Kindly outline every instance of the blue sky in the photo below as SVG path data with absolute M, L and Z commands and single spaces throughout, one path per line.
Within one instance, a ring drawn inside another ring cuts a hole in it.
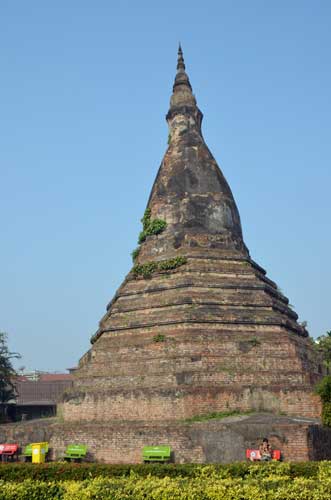
M 2 0 L 0 7 L 0 224 L 2 236 L 0 250 L 0 329 L 9 332 L 9 345 L 24 356 L 18 364 L 32 369 L 61 370 L 74 365 L 89 346 L 89 340 L 114 293 L 131 266 L 130 252 L 136 245 L 140 222 L 155 175 L 167 146 L 167 126 L 165 120 L 175 72 L 178 40 L 182 43 L 186 65 L 199 106 L 204 113 L 203 132 L 206 141 L 229 182 L 240 211 L 245 240 L 253 257 L 288 296 L 302 322 L 307 320 L 310 333 L 316 337 L 331 328 L 330 309 L 330 237 L 331 81 L 330 56 L 331 42 L 331 3 L 327 1 L 185 1 L 113 1 L 59 0 L 55 2 Z

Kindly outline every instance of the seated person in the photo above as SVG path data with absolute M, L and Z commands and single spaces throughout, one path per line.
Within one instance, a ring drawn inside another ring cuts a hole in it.
M 261 456 L 260 460 L 263 461 L 268 461 L 272 460 L 272 449 L 267 438 L 263 438 L 262 442 L 259 447 L 260 456 Z

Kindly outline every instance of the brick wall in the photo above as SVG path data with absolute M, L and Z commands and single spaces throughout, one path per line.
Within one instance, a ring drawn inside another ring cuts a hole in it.
M 184 419 L 199 415 L 204 415 L 214 412 L 226 412 L 232 410 L 246 411 L 251 410 L 261 411 L 266 410 L 293 416 L 314 417 L 319 414 L 319 399 L 310 392 L 296 391 L 292 390 L 288 392 L 278 388 L 244 388 L 236 387 L 222 388 L 199 387 L 183 389 L 151 389 L 130 391 L 80 392 L 72 393 L 69 400 L 62 405 L 62 415 L 66 421 L 101 421 L 122 420 L 124 415 L 127 420 L 177 420 Z
M 301 422 L 284 417 L 275 417 L 266 414 L 241 417 L 229 417 L 222 420 L 188 424 L 132 422 L 86 423 L 60 423 L 53 419 L 44 419 L 39 421 L 4 425 L 0 426 L 0 442 L 19 442 L 22 446 L 30 442 L 50 441 L 52 459 L 62 456 L 67 445 L 71 443 L 82 443 L 88 446 L 90 460 L 112 463 L 140 463 L 142 446 L 164 444 L 170 445 L 174 453 L 174 460 L 178 463 L 193 462 L 197 463 L 230 462 L 245 459 L 245 449 L 255 448 L 263 437 L 268 437 L 273 447 L 281 450 L 285 460 L 297 461 L 320 458 L 331 458 L 331 448 L 323 446 L 324 441 L 331 442 L 331 430 L 322 428 L 312 421 L 302 419 Z
M 319 417 L 321 410 L 319 398 L 313 394 L 313 385 L 320 375 L 314 371 L 314 365 L 310 358 L 309 342 L 305 339 L 280 329 L 261 329 L 244 327 L 232 329 L 228 326 L 223 329 L 212 324 L 204 327 L 185 325 L 160 328 L 158 332 L 162 337 L 162 342 L 155 342 L 155 330 L 143 329 L 138 332 L 120 332 L 102 336 L 82 362 L 76 376 L 73 391 L 66 395 L 63 407 L 64 419 L 70 421 L 78 420 L 103 421 L 122 418 L 126 415 L 133 420 L 162 420 L 166 418 L 176 420 L 217 411 L 246 410 L 270 411 L 294 416 Z

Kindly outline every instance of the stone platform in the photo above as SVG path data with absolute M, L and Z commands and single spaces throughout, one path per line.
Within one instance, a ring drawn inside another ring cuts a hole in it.
M 164 444 L 172 446 L 174 463 L 227 463 L 245 460 L 245 450 L 256 446 L 263 437 L 268 437 L 273 447 L 281 450 L 284 461 L 301 461 L 331 459 L 331 429 L 322 427 L 318 420 L 306 418 L 290 418 L 265 414 L 258 414 L 227 417 L 220 420 L 215 419 L 203 422 L 187 423 L 162 422 L 114 421 L 106 423 L 64 423 L 54 418 L 4 425 L 0 425 L 0 442 L 18 442 L 22 447 L 31 442 L 48 441 L 50 445 L 50 459 L 54 460 L 62 456 L 68 443 L 81 443 L 88 445 L 90 461 L 111 463 L 141 463 L 141 453 L 143 446 Z

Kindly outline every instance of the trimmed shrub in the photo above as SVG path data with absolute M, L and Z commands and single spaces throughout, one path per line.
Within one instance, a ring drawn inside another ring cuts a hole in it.
M 317 479 L 323 472 L 324 478 L 331 475 L 331 461 L 311 462 L 293 463 L 281 462 L 261 463 L 241 462 L 229 464 L 145 464 L 123 465 L 88 463 L 58 463 L 52 462 L 38 465 L 29 463 L 5 463 L 0 465 L 0 481 L 22 482 L 28 479 L 36 481 L 81 481 L 98 477 L 111 478 L 127 478 L 133 474 L 142 478 L 150 477 L 191 478 L 212 477 L 238 479 L 249 479 L 285 476 L 293 479 L 297 477 L 308 479 Z
M 331 482 L 328 477 L 324 478 L 307 479 L 300 477 L 292 479 L 285 476 L 269 476 L 258 478 L 221 478 L 216 473 L 216 469 L 212 466 L 200 467 L 200 475 L 196 477 L 180 477 L 172 478 L 168 476 L 163 477 L 149 476 L 143 477 L 133 473 L 128 477 L 116 478 L 97 477 L 82 481 L 64 481 L 60 483 L 26 480 L 20 483 L 0 481 L 0 500 L 161 500 L 286 500 L 328 500 L 331 496 Z
M 64 489 L 62 483 L 51 482 L 53 483 L 31 480 L 33 479 L 25 479 L 24 481 L 19 483 L 0 481 L 0 500 L 38 500 L 61 499 L 63 498 Z

